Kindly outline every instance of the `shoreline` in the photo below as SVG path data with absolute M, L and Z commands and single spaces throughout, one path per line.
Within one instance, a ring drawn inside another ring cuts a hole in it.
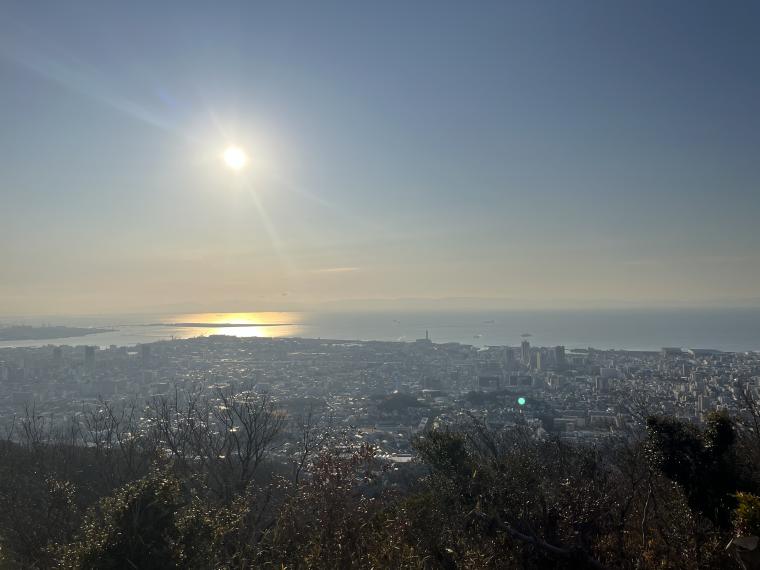
M 40 341 L 79 337 L 110 332 L 114 332 L 117 329 L 92 328 L 59 326 L 39 327 L 27 325 L 18 325 L 0 328 L 0 342 Z

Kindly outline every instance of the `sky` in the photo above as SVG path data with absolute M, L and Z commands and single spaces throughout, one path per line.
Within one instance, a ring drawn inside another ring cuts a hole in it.
M 0 314 L 94 314 L 182 307 L 209 310 L 259 310 L 382 303 L 397 299 L 519 307 L 760 304 L 760 4 L 753 2 L 650 1 L 308 2 L 106 2 L 4 0 L 0 5 Z M 220 158 L 229 145 L 239 145 L 250 158 L 242 172 L 232 172 Z

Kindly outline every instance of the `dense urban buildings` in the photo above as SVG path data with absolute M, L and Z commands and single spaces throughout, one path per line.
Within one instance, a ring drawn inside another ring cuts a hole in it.
M 577 442 L 593 442 L 630 433 L 640 427 L 642 418 L 658 413 L 700 424 L 712 410 L 726 410 L 733 415 L 740 411 L 743 387 L 760 385 L 760 354 L 666 347 L 657 352 L 540 347 L 523 340 L 519 348 L 504 346 L 477 347 L 456 343 L 436 344 L 427 337 L 413 342 L 348 341 L 295 338 L 272 339 L 219 336 L 157 342 L 133 347 L 57 346 L 0 349 L 0 420 L 7 423 L 34 407 L 35 412 L 55 421 L 73 417 L 100 401 L 146 405 L 155 398 L 225 389 L 233 393 L 268 393 L 288 418 L 300 416 L 307 408 L 376 445 L 386 457 L 404 461 L 412 452 L 410 443 L 415 434 L 442 426 L 454 426 L 475 416 L 494 430 L 520 424 L 529 427 L 536 438 L 556 437 Z

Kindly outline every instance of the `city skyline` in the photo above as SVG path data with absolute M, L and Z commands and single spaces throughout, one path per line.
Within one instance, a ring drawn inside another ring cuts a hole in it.
M 453 3 L 266 5 L 245 2 L 148 4 L 30 3 L 6 2 L 0 30 L 0 198 L 5 216 L 0 227 L 0 315 L 114 313 L 181 305 L 200 310 L 275 310 L 319 308 L 350 300 L 349 306 L 464 304 L 542 308 L 558 307 L 760 305 L 759 229 L 760 77 L 754 59 L 760 45 L 760 7 L 751 3 L 483 3 L 474 8 Z M 222 156 L 231 147 L 243 149 L 246 163 L 238 172 L 226 168 Z

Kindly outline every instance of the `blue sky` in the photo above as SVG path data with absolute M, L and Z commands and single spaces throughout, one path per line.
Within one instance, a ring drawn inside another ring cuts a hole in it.
M 479 297 L 529 306 L 628 304 L 745 303 L 760 298 L 760 187 L 760 6 L 752 2 L 175 2 L 5 2 L 0 12 L 0 266 L 0 313 L 126 311 L 179 303 L 238 310 L 341 299 Z M 229 172 L 218 157 L 229 143 L 242 146 L 252 161 L 242 173 Z

